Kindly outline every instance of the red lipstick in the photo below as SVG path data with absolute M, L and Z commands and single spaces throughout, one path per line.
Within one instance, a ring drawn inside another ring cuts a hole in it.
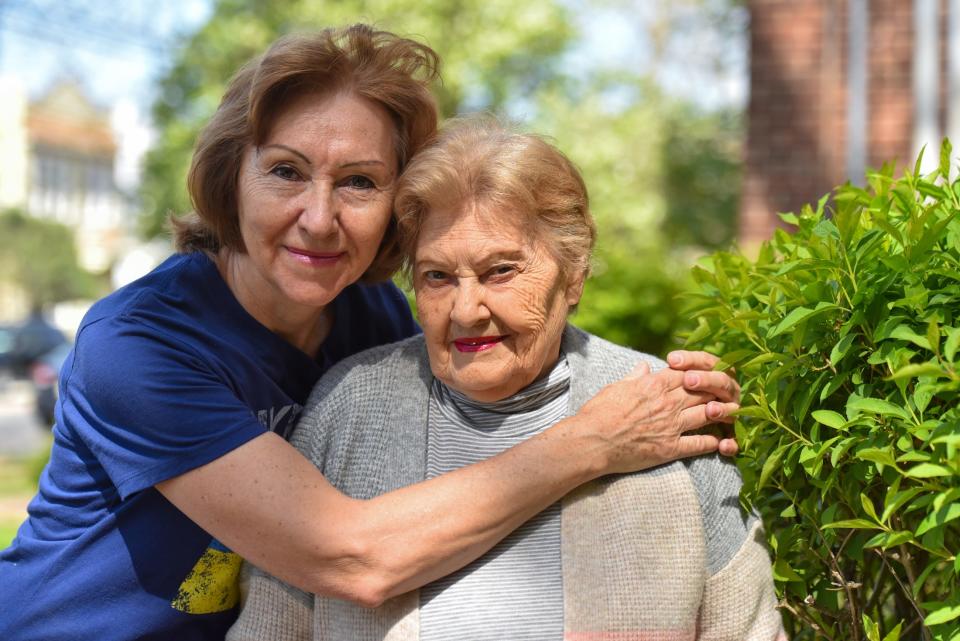
M 478 337 L 468 337 L 456 339 L 453 342 L 457 350 L 463 353 L 468 352 L 478 352 L 487 350 L 492 348 L 504 340 L 505 336 L 482 336 Z

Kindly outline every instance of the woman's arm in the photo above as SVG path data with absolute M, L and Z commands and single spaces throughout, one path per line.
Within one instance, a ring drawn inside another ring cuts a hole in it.
M 643 469 L 681 458 L 718 450 L 718 438 L 689 432 L 721 419 L 736 408 L 728 382 L 708 374 L 713 363 L 689 351 L 686 366 L 705 374 L 697 392 L 684 389 L 684 373 L 668 369 L 651 375 L 644 364 L 624 380 L 606 387 L 574 416 L 494 458 L 445 475 L 368 500 L 351 499 L 333 488 L 316 468 L 278 435 L 262 434 L 218 459 L 155 486 L 180 510 L 223 543 L 255 565 L 304 590 L 375 606 L 390 597 L 413 589 L 457 569 L 478 557 L 518 526 L 580 484 L 602 475 Z

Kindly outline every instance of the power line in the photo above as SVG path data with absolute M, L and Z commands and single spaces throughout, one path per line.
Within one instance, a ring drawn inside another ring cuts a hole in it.
M 55 2 L 40 0 L 0 0 L 0 45 L 2 45 L 2 32 L 15 33 L 19 36 L 71 49 L 81 48 L 99 55 L 116 55 L 118 48 L 137 48 L 158 55 L 166 54 L 181 41 L 184 34 L 157 20 L 162 13 L 161 7 L 170 8 L 170 4 L 156 1 L 124 2 L 106 8 L 107 3 L 82 3 L 75 0 Z

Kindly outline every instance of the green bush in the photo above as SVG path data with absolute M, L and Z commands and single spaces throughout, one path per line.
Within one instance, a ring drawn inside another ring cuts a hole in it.
M 735 428 L 744 452 L 738 461 L 745 480 L 744 501 L 758 509 L 766 525 L 782 609 L 791 639 L 895 641 L 899 639 L 960 640 L 960 407 L 960 180 L 949 181 L 950 145 L 944 142 L 938 171 L 921 176 L 919 160 L 913 171 L 895 180 L 892 166 L 869 175 L 867 189 L 847 185 L 836 189 L 829 213 L 826 198 L 796 214 L 781 215 L 796 231 L 779 230 L 753 260 L 738 252 L 716 252 L 694 268 L 695 291 L 689 295 L 686 313 L 697 322 L 686 343 L 724 355 L 722 367 L 736 366 L 743 389 L 743 406 Z

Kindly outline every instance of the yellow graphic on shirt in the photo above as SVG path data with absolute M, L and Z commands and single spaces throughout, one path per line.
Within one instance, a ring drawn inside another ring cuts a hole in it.
M 170 604 L 174 609 L 190 614 L 208 614 L 226 611 L 234 607 L 239 601 L 238 577 L 242 559 L 238 554 L 209 546 L 179 587 L 178 594 Z

